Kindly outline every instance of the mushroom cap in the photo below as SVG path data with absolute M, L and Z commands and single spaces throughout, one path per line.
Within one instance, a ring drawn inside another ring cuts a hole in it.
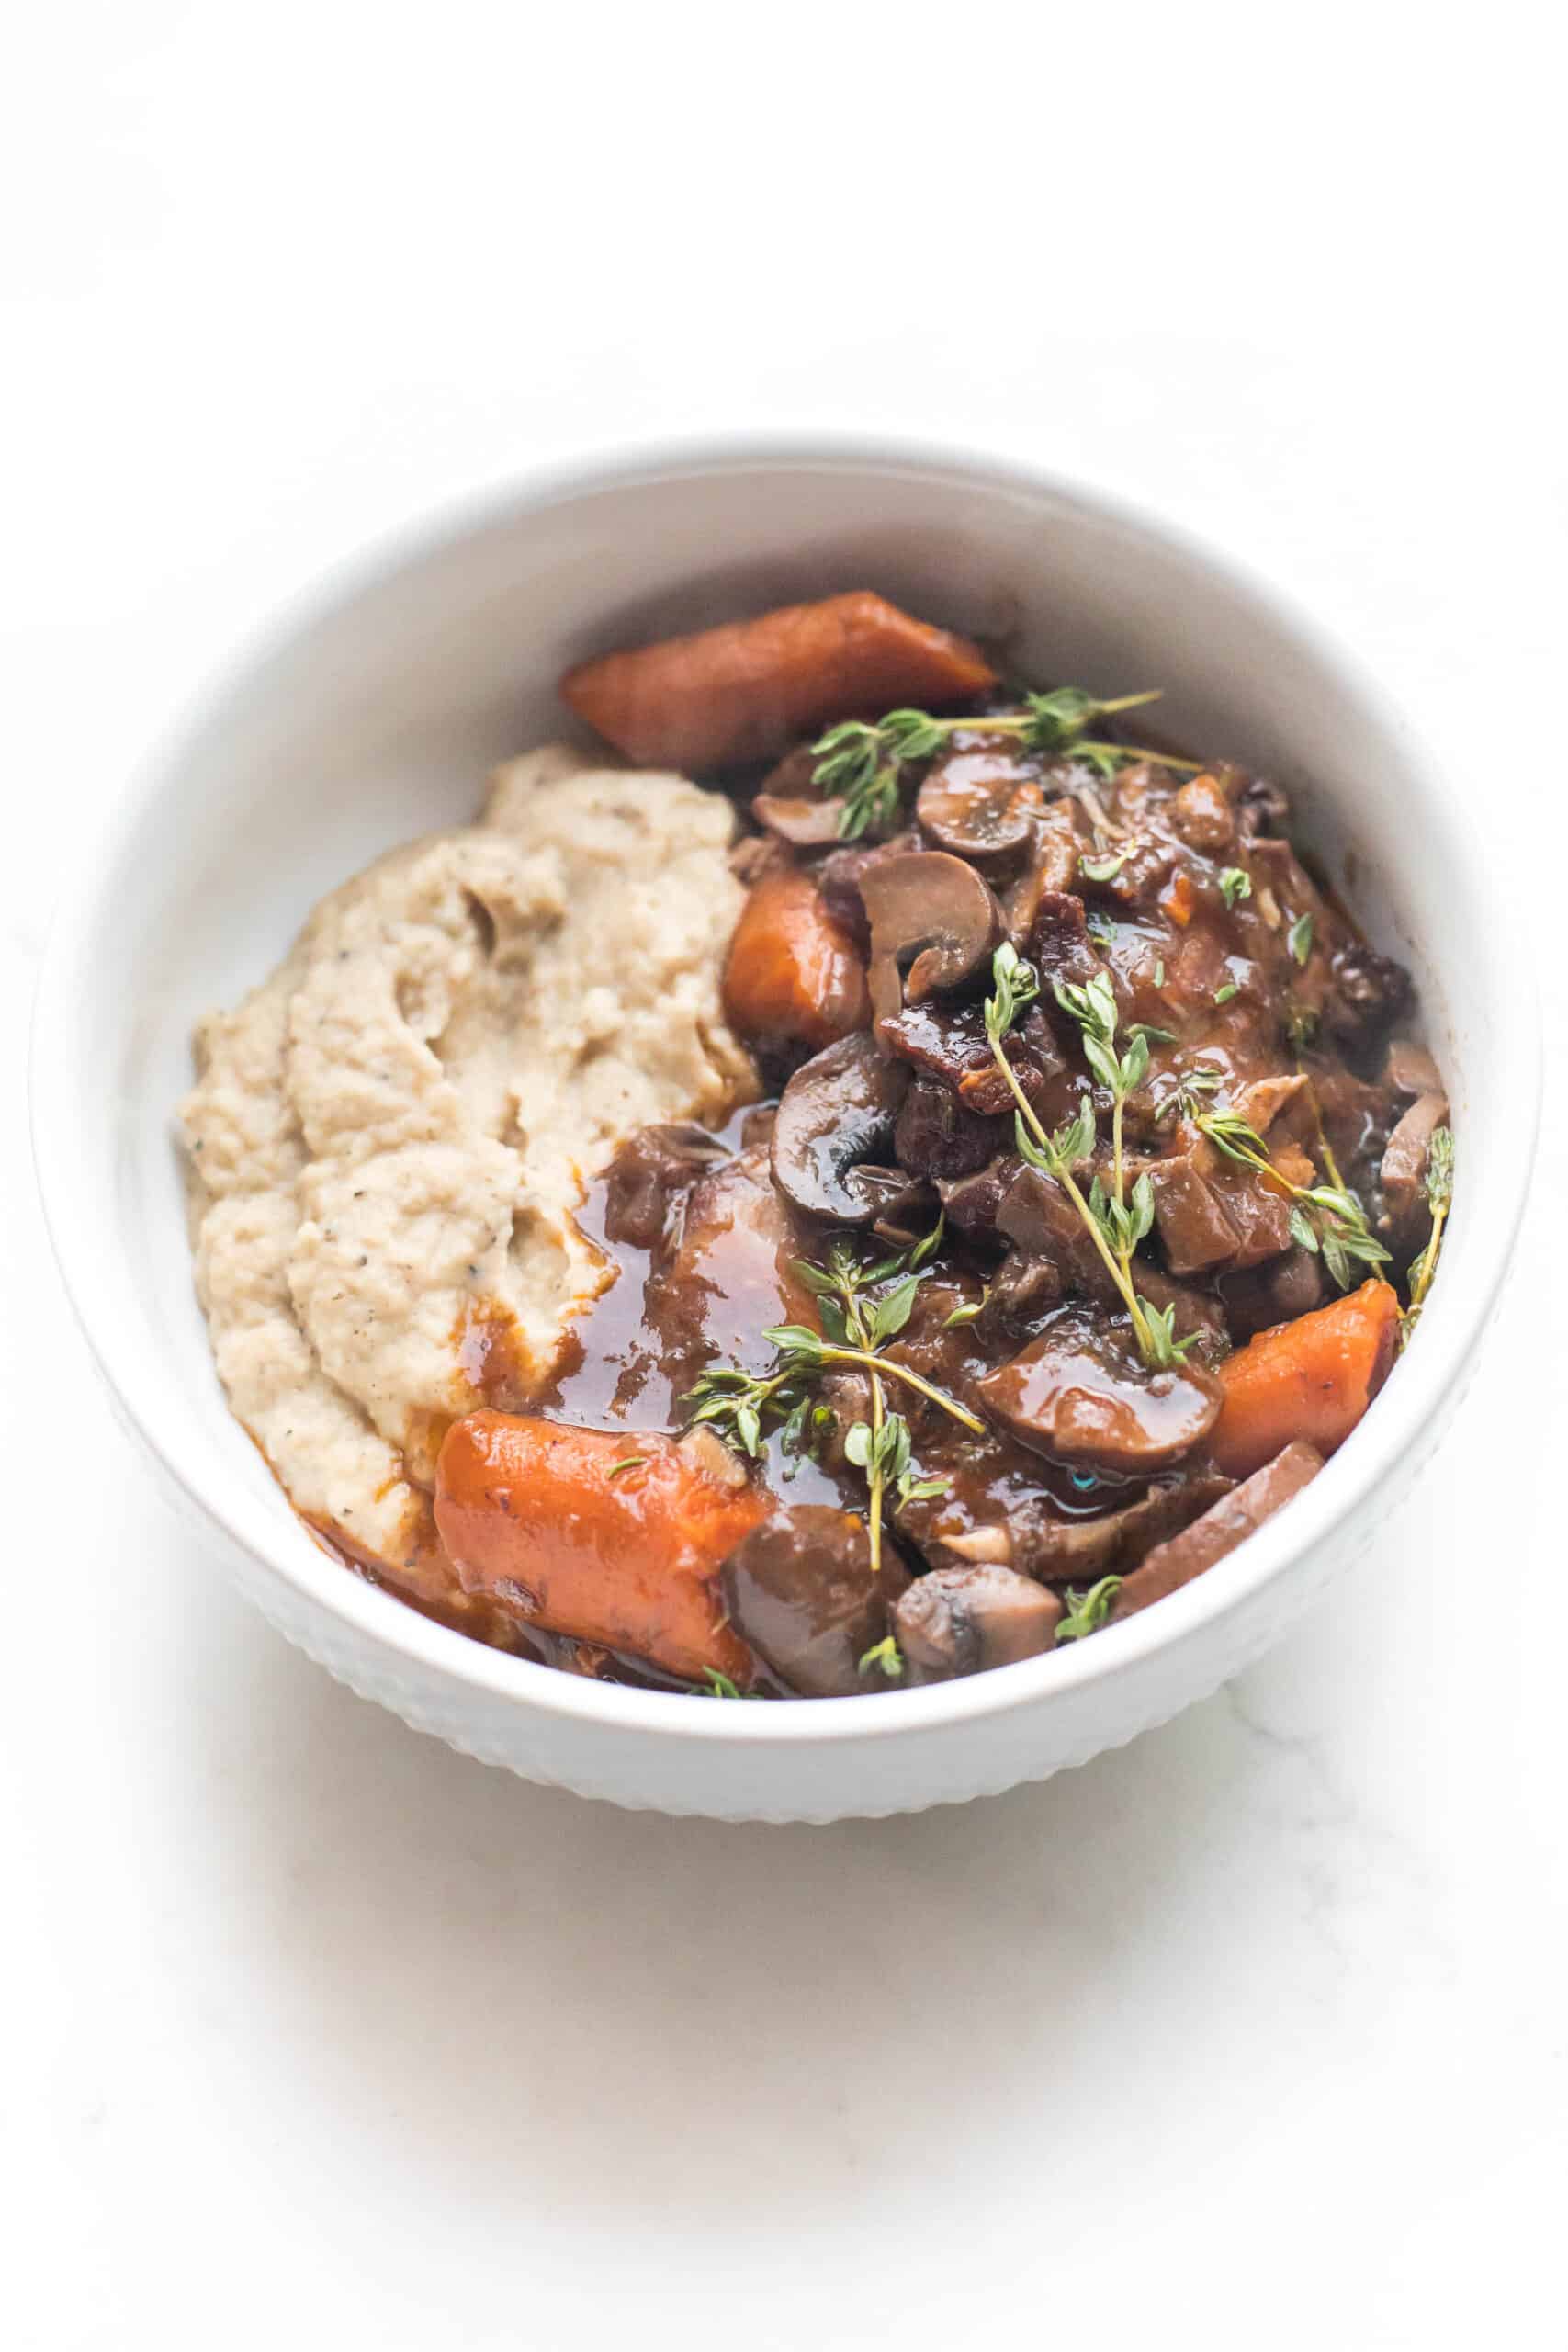
M 1052 1647 L 1063 1604 L 1048 1589 L 1002 1564 L 984 1561 L 934 1569 L 915 1580 L 898 1600 L 894 1611 L 894 1634 L 917 1681 L 930 1681 L 971 1673 L 1043 1653 Z
M 868 1531 L 864 1520 L 834 1505 L 780 1505 L 743 1538 L 724 1565 L 722 1582 L 730 1624 L 793 1690 L 810 1696 L 848 1695 L 887 1685 L 859 1676 L 859 1659 L 887 1633 L 889 1606 L 908 1583 L 908 1572 L 893 1548 L 884 1542 L 880 1579 L 872 1577 Z
M 1218 1416 L 1222 1394 L 1218 1381 L 1202 1366 L 1186 1361 L 1166 1371 L 1151 1371 L 1075 1307 L 1061 1308 L 1030 1346 L 979 1381 L 976 1391 L 987 1411 L 1024 1445 L 1067 1463 L 1133 1475 L 1159 1470 L 1187 1455 L 1205 1438 Z
M 1002 916 L 995 896 L 976 868 L 961 858 L 942 851 L 913 851 L 868 865 L 859 884 L 870 922 L 872 946 L 871 989 L 874 1012 L 879 1020 L 896 1017 L 905 1001 L 916 1003 L 933 992 L 959 988 L 981 973 L 1004 933 Z M 900 968 L 908 962 L 908 978 L 900 982 Z
M 863 1169 L 891 1147 L 896 1119 L 909 1081 L 908 1066 L 882 1055 L 868 1032 L 859 1031 L 824 1048 L 792 1074 L 780 1102 L 771 1141 L 771 1168 L 775 1186 L 798 1210 L 842 1227 L 871 1224 L 883 1212 L 890 1191 L 886 1170 Z M 905 1188 L 908 1180 L 895 1173 L 894 1183 Z
M 756 820 L 773 835 L 798 847 L 819 847 L 840 841 L 842 804 L 837 800 L 788 797 L 759 792 L 750 804 Z
M 1035 816 L 1043 803 L 1039 776 L 1002 749 L 956 751 L 928 773 L 916 797 L 917 820 L 940 850 L 987 867 L 1004 866 L 1018 860 L 1031 846 Z

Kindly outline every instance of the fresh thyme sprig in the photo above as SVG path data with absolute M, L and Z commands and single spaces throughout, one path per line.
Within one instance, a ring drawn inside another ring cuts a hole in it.
M 1409 1274 L 1409 1306 L 1406 1322 L 1406 1332 L 1420 1316 L 1436 1273 L 1443 1231 L 1451 1204 L 1454 1161 L 1454 1141 L 1451 1129 L 1445 1125 L 1435 1128 L 1429 1139 L 1425 1190 L 1432 1227 L 1427 1244 L 1411 1265 Z
M 876 1667 L 889 1679 L 900 1678 L 904 1669 L 904 1659 L 895 1638 L 890 1634 L 861 1655 L 858 1664 L 858 1672 L 863 1674 Z
M 1087 985 L 1054 983 L 1056 1000 L 1079 1024 L 1091 1072 L 1111 1092 L 1113 1177 L 1110 1190 L 1097 1173 L 1087 1198 L 1077 1182 L 1073 1168 L 1092 1155 L 1097 1136 L 1092 1096 L 1081 1094 L 1076 1115 L 1049 1136 L 1019 1081 L 1003 1043 L 1019 1012 L 1039 994 L 1038 977 L 1005 942 L 993 957 L 993 992 L 985 1004 L 985 1021 L 992 1055 L 1015 1100 L 1015 1139 L 1021 1157 L 1055 1180 L 1077 1212 L 1127 1308 L 1140 1352 L 1150 1368 L 1170 1369 L 1192 1342 L 1174 1339 L 1171 1310 L 1160 1315 L 1137 1295 L 1132 1277 L 1132 1254 L 1154 1225 L 1154 1193 L 1146 1173 L 1138 1179 L 1128 1200 L 1122 1173 L 1122 1106 L 1148 1069 L 1150 1037 L 1166 1035 L 1140 1024 L 1131 1030 L 1125 1053 L 1116 1052 L 1117 1011 L 1108 977 L 1100 973 Z
M 1017 737 L 1030 749 L 1082 757 L 1102 775 L 1113 775 L 1121 766 L 1145 758 L 1184 770 L 1196 765 L 1156 752 L 1089 739 L 1085 731 L 1096 718 L 1116 714 L 1159 699 L 1159 689 L 1102 701 L 1074 686 L 1044 694 L 1027 693 L 1021 713 L 938 718 L 919 709 L 897 708 L 876 722 L 848 720 L 829 729 L 811 747 L 815 761 L 811 780 L 823 795 L 841 800 L 839 831 L 841 839 L 855 840 L 873 829 L 891 829 L 897 818 L 902 774 L 907 765 L 931 758 L 953 733 L 965 731 Z
M 1210 1066 L 1199 1065 L 1182 1073 L 1173 1091 L 1161 1105 L 1157 1114 L 1160 1120 L 1195 1117 L 1224 1081 L 1224 1073 Z
M 844 1439 L 845 1456 L 865 1474 L 868 1490 L 867 1521 L 873 1577 L 880 1574 L 885 1500 L 890 1491 L 897 1507 L 947 1491 L 947 1480 L 920 1477 L 914 1464 L 908 1424 L 902 1415 L 887 1410 L 884 1381 L 893 1379 L 922 1396 L 977 1436 L 985 1426 L 972 1412 L 912 1368 L 889 1361 L 882 1351 L 908 1324 L 922 1276 L 940 1244 L 944 1225 L 940 1218 L 934 1229 L 911 1248 L 876 1262 L 864 1263 L 845 1240 L 833 1244 L 825 1265 L 796 1260 L 793 1272 L 817 1300 L 821 1330 L 795 1323 L 768 1328 L 762 1335 L 774 1349 L 778 1363 L 771 1375 L 750 1375 L 723 1365 L 705 1371 L 685 1400 L 697 1406 L 691 1421 L 710 1423 L 731 1444 L 755 1458 L 768 1418 L 778 1418 L 786 1449 L 807 1443 L 811 1423 L 832 1416 L 811 1400 L 814 1382 L 823 1370 L 840 1364 L 854 1364 L 869 1374 L 872 1419 L 851 1426 Z
M 1368 1231 L 1363 1208 L 1352 1190 L 1338 1184 L 1300 1187 L 1272 1164 L 1265 1139 L 1236 1113 L 1224 1108 L 1196 1114 L 1194 1125 L 1217 1148 L 1237 1163 L 1265 1175 L 1294 1202 L 1289 1226 L 1293 1240 L 1313 1254 L 1321 1254 L 1327 1271 L 1341 1291 L 1350 1289 L 1357 1263 L 1375 1268 L 1388 1262 L 1391 1253 Z
M 1123 1582 L 1122 1577 L 1112 1575 L 1101 1579 L 1083 1593 L 1069 1589 L 1066 1597 L 1069 1611 L 1057 1623 L 1055 1638 L 1056 1643 L 1081 1638 L 1100 1629 L 1106 1623 L 1110 1609 Z

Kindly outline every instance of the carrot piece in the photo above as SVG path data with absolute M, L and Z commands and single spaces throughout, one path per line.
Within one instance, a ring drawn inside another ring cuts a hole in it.
M 1354 1292 L 1292 1321 L 1263 1330 L 1219 1368 L 1224 1395 L 1221 1412 L 1209 1438 L 1209 1449 L 1219 1469 L 1244 1479 L 1270 1460 L 1292 1440 L 1305 1440 L 1326 1455 L 1347 1439 L 1384 1381 L 1394 1359 L 1399 1319 L 1397 1298 L 1390 1284 L 1371 1279 Z
M 803 1043 L 816 1050 L 865 1025 L 871 1015 L 864 964 L 850 934 L 833 916 L 807 872 L 788 868 L 766 875 L 750 891 L 733 936 L 722 982 L 726 1017 L 742 1036 L 767 1049 Z
M 1186 928 L 1190 922 L 1195 902 L 1193 888 L 1189 874 L 1182 868 L 1168 881 L 1162 891 L 1158 902 L 1161 909 L 1178 927 Z
M 750 1654 L 728 1624 L 716 1572 L 740 1540 L 765 1514 L 767 1503 L 740 1473 L 728 1484 L 667 1436 L 589 1430 L 484 1409 L 455 1421 L 441 1449 L 434 1518 L 464 1590 L 491 1599 L 531 1624 L 640 1657 L 677 1676 L 696 1680 L 708 1667 L 744 1685 L 752 1675 Z
M 854 592 L 607 656 L 573 668 L 559 689 L 572 710 L 636 763 L 698 771 L 775 756 L 804 733 L 837 719 L 879 715 L 896 705 L 940 707 L 968 699 L 996 684 L 996 673 L 971 641 L 913 618 L 872 592 Z

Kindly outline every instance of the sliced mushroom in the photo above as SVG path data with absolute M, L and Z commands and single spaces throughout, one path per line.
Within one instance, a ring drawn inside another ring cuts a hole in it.
M 1000 1564 L 981 1563 L 931 1570 L 909 1586 L 893 1611 L 894 1633 L 915 1682 L 926 1682 L 963 1676 L 1044 1653 L 1052 1646 L 1063 1603 L 1044 1587 Z
M 1305 1441 L 1293 1441 L 1269 1462 L 1234 1488 L 1180 1532 L 1153 1548 L 1125 1578 L 1111 1605 L 1112 1619 L 1122 1619 L 1168 1596 L 1231 1552 L 1307 1485 L 1324 1464 L 1321 1453 Z
M 977 1383 L 976 1391 L 987 1411 L 1026 1446 L 1059 1460 L 1096 1469 L 1134 1474 L 1156 1471 L 1182 1458 L 1201 1442 L 1218 1418 L 1222 1389 L 1212 1373 L 1189 1361 L 1165 1371 L 1151 1371 L 1079 1310 L 1069 1307 L 1060 1310 L 1031 1346 Z
M 999 750 L 955 752 L 927 774 L 915 802 L 918 821 L 938 848 L 992 870 L 1016 863 L 1031 847 L 1035 815 L 1043 802 L 1038 776 Z
M 1443 1080 L 1435 1060 L 1427 1049 L 1413 1040 L 1395 1037 L 1389 1045 L 1382 1081 L 1395 1094 L 1408 1098 L 1443 1091 Z
M 1381 1183 L 1389 1219 L 1396 1228 L 1407 1225 L 1421 1199 L 1432 1134 L 1447 1119 L 1449 1107 L 1446 1095 L 1439 1091 L 1422 1094 L 1406 1109 L 1390 1136 L 1381 1164 Z
M 847 1227 L 871 1224 L 886 1206 L 889 1182 L 903 1183 L 895 1171 L 864 1167 L 891 1148 L 895 1122 L 910 1078 L 908 1066 L 881 1055 L 870 1035 L 862 1030 L 825 1048 L 793 1074 L 780 1102 L 770 1147 L 774 1185 L 796 1207 L 813 1216 Z
M 880 1577 L 872 1575 L 868 1535 L 864 1521 L 831 1505 L 780 1506 L 741 1540 L 720 1573 L 730 1624 L 791 1689 L 807 1696 L 844 1695 L 888 1686 L 884 1678 L 860 1677 L 859 1660 L 887 1634 L 889 1607 L 908 1584 L 908 1571 L 885 1542 Z
M 879 1021 L 896 1017 L 906 998 L 914 1004 L 934 992 L 957 989 L 981 974 L 1004 933 L 1000 910 L 991 889 L 973 866 L 945 852 L 910 852 L 867 866 L 859 886 L 870 919 L 872 942 L 871 989 L 874 1012 Z M 908 977 L 901 982 L 900 972 L 907 965 Z
M 758 822 L 774 836 L 799 847 L 822 847 L 840 839 L 840 803 L 836 800 L 782 797 L 760 792 L 751 802 L 752 812 Z

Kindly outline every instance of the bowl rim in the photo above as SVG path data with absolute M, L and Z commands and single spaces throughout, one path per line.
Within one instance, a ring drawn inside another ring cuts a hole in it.
M 1533 970 L 1514 954 L 1499 882 L 1466 803 L 1425 740 L 1348 648 L 1243 563 L 1124 497 L 1018 458 L 925 439 L 830 432 L 707 433 L 577 455 L 497 479 L 364 540 L 279 605 L 198 682 L 136 762 L 61 895 L 40 961 L 32 1023 L 29 1088 L 34 1166 L 45 1221 L 72 1310 L 111 1393 L 150 1452 L 208 1525 L 378 1650 L 491 1701 L 616 1732 L 785 1748 L 898 1737 L 1062 1700 L 1203 1637 L 1370 1501 L 1387 1470 L 1414 1448 L 1465 1376 L 1503 1283 L 1529 1192 L 1540 1110 L 1540 1049 Z M 1473 894 L 1465 949 L 1469 979 L 1509 1010 L 1488 1050 L 1488 1071 L 1519 1114 L 1506 1148 L 1492 1147 L 1479 1121 L 1467 1134 L 1466 1177 L 1421 1336 L 1370 1415 L 1290 1510 L 1162 1603 L 1069 1648 L 949 1683 L 761 1707 L 713 1706 L 706 1698 L 591 1681 L 485 1646 L 351 1574 L 308 1541 L 286 1546 L 279 1524 L 187 1439 L 177 1384 L 163 1372 L 108 1234 L 95 1229 L 91 1192 L 74 1148 L 74 1029 L 91 1005 L 92 953 L 119 862 L 153 812 L 164 779 L 261 670 L 386 581 L 545 508 L 651 482 L 763 469 L 924 476 L 1077 509 L 1200 570 L 1301 647 L 1380 733 L 1397 741 Z

